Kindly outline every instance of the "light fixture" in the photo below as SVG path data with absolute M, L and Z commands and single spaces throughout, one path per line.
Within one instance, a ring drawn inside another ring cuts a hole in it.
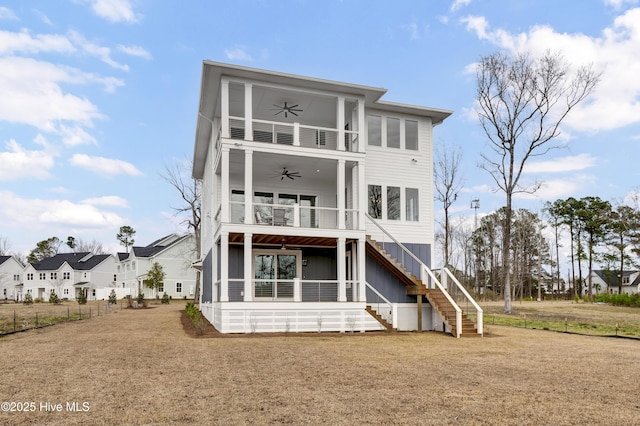
M 411 161 L 415 163 L 419 162 L 418 161 L 416 158 L 412 158 Z
M 286 246 L 285 244 L 286 240 L 284 236 L 282 239 L 281 251 L 282 250 L 286 250 Z

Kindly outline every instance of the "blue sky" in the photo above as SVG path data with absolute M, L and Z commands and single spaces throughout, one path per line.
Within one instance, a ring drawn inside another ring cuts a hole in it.
M 7 239 L 10 250 L 27 254 L 38 241 L 54 236 L 64 239 L 71 235 L 86 241 L 98 240 L 110 251 L 120 250 L 115 235 L 122 224 L 137 229 L 136 244 L 146 244 L 168 233 L 184 230 L 170 208 L 181 204 L 176 193 L 159 175 L 165 165 L 191 158 L 194 139 L 202 60 L 206 59 L 389 89 L 384 100 L 454 110 L 454 114 L 435 130 L 434 137 L 438 146 L 459 146 L 462 150 L 464 187 L 452 212 L 459 218 L 471 218 L 470 199 L 480 198 L 480 215 L 504 205 L 504 194 L 496 192 L 488 173 L 476 167 L 487 148 L 474 112 L 475 74 L 471 71 L 479 56 L 501 50 L 514 51 L 526 49 L 536 55 L 550 49 L 561 51 L 569 62 L 578 65 L 590 63 L 604 75 L 592 98 L 567 119 L 560 141 L 563 147 L 531 164 L 525 179 L 546 181 L 537 196 L 517 198 L 515 206 L 539 210 L 546 200 L 593 195 L 614 202 L 622 202 L 640 188 L 640 168 L 636 165 L 640 148 L 640 2 L 636 0 L 587 0 L 575 1 L 539 0 L 497 1 L 480 0 L 432 1 L 322 0 L 188 1 L 116 0 L 0 1 L 0 238 Z

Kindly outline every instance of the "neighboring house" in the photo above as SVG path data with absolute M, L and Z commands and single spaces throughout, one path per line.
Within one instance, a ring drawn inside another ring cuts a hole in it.
M 435 275 L 424 284 L 420 279 L 428 276 L 434 244 L 432 129 L 450 115 L 451 111 L 382 101 L 384 89 L 205 61 L 203 67 L 193 162 L 193 177 L 202 181 L 201 259 L 194 264 L 202 269 L 201 312 L 221 333 L 261 331 L 367 331 L 384 327 L 408 330 L 453 330 L 458 337 L 467 323 L 447 315 L 450 299 L 437 287 Z
M 0 300 L 20 300 L 20 296 L 22 289 L 22 280 L 24 267 L 14 256 L 0 256 Z
M 81 290 L 86 292 L 88 300 L 96 300 L 107 299 L 111 290 L 115 289 L 118 298 L 124 297 L 125 292 L 116 288 L 115 275 L 115 256 L 107 254 L 100 254 L 96 255 L 88 252 L 80 253 L 62 253 L 26 266 L 23 273 L 23 294 L 30 293 L 33 299 L 39 298 L 47 302 L 53 289 L 62 300 L 76 300 Z
M 171 298 L 193 298 L 195 290 L 196 271 L 190 266 L 195 256 L 195 240 L 192 234 L 182 235 L 172 234 L 143 247 L 133 246 L 129 253 L 118 253 L 118 263 L 116 267 L 117 281 L 121 287 L 129 289 L 131 295 L 135 297 L 141 291 L 146 298 L 152 298 L 156 297 L 155 291 L 146 287 L 144 281 L 153 263 L 158 262 L 162 267 L 166 275 L 162 287 L 157 294 L 160 298 L 165 291 Z
M 591 276 L 594 293 L 600 293 L 619 294 L 620 275 L 619 271 L 605 270 L 593 270 Z M 634 270 L 633 271 L 625 270 L 622 275 L 622 294 L 636 294 L 640 293 L 640 271 Z M 588 284 L 588 280 L 587 278 L 585 285 L 586 287 Z

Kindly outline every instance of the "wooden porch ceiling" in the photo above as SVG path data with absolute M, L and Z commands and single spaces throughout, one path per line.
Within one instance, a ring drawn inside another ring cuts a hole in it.
M 281 246 L 283 243 L 287 246 L 315 246 L 336 247 L 337 243 L 337 238 L 302 236 L 290 236 L 267 234 L 254 234 L 252 238 L 253 245 L 266 245 Z M 244 243 L 244 233 L 229 233 L 229 243 Z

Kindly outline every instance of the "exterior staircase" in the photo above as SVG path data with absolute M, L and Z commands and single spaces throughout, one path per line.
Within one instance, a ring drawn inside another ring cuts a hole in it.
M 367 305 L 365 309 L 372 316 L 383 326 L 384 326 L 387 331 L 397 331 L 397 329 L 393 328 L 393 325 L 391 324 L 375 311 L 372 306 Z
M 399 262 L 395 258 L 385 251 L 385 249 L 367 234 L 366 245 L 366 249 L 367 253 L 383 266 L 399 280 L 405 284 L 408 295 L 425 296 L 430 304 L 443 319 L 445 323 L 450 327 L 451 334 L 455 336 L 456 325 L 456 310 L 447 297 L 440 288 L 436 288 L 430 289 L 419 279 L 411 273 Z M 483 335 L 478 333 L 475 325 L 464 311 L 462 313 L 462 332 L 460 337 L 480 337 Z

